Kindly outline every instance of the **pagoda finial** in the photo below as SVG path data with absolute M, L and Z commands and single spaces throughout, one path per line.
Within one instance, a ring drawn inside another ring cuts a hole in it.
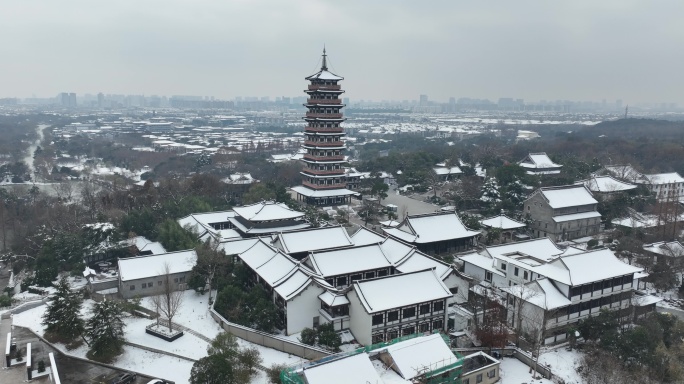
M 327 65 L 327 58 L 325 46 L 324 44 L 323 53 L 322 57 L 323 57 L 322 61 L 322 65 L 321 70 L 325 70 L 326 71 L 328 70 Z

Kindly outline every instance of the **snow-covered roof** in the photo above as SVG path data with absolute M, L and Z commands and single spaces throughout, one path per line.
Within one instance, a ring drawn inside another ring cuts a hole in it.
M 684 246 L 678 241 L 674 241 L 668 242 L 663 241 L 649 244 L 644 244 L 643 247 L 644 250 L 649 252 L 666 256 L 675 257 L 679 257 L 684 256 Z
M 497 258 L 505 257 L 510 258 L 517 258 L 516 255 L 528 255 L 537 259 L 544 260 L 551 260 L 563 254 L 564 250 L 560 249 L 553 241 L 548 238 L 538 238 L 540 239 L 535 239 L 499 245 L 487 246 L 484 252 L 492 257 Z
M 316 272 L 325 277 L 334 276 L 358 272 L 390 267 L 392 264 L 385 255 L 379 245 L 375 244 L 364 246 L 316 252 L 311 253 L 305 260 Z
M 359 246 L 364 245 L 373 244 L 381 242 L 385 239 L 385 237 L 371 230 L 364 227 L 360 227 L 355 233 L 350 236 L 355 245 Z
M 490 257 L 473 252 L 468 254 L 462 255 L 457 256 L 457 258 L 465 262 L 467 262 L 501 277 L 505 277 L 505 274 L 494 267 L 494 259 Z
M 484 226 L 492 228 L 499 228 L 503 230 L 507 230 L 511 229 L 522 228 L 526 226 L 525 224 L 512 219 L 502 214 L 497 216 L 481 220 L 480 219 L 480 223 Z
M 465 227 L 455 212 L 437 212 L 427 214 L 408 216 L 399 226 L 392 228 L 382 228 L 384 232 L 405 242 L 420 244 L 457 239 L 467 238 L 477 236 L 480 232 L 471 230 Z
M 346 296 L 333 293 L 329 291 L 325 291 L 325 292 L 318 296 L 320 300 L 326 304 L 331 307 L 342 305 L 349 304 L 349 302 Z
M 438 175 L 444 175 L 461 174 L 463 173 L 461 169 L 457 166 L 453 166 L 449 167 L 443 166 L 445 167 L 433 167 L 433 172 Z
M 250 184 L 258 182 L 258 180 L 257 180 L 252 177 L 250 173 L 234 173 L 236 174 L 231 174 L 226 178 L 222 179 L 223 182 L 229 184 Z
M 452 273 L 453 269 L 449 265 L 420 252 L 416 251 L 396 264 L 395 265 L 395 269 L 401 273 L 406 273 L 428 269 L 433 269 L 438 277 L 443 280 L 447 278 Z
M 198 233 L 202 231 L 202 228 L 198 228 L 197 225 L 206 225 L 210 226 L 211 224 L 228 222 L 228 218 L 234 217 L 235 215 L 233 211 L 218 211 L 214 212 L 193 213 L 178 220 L 179 225 L 184 228 L 188 226 L 193 230 Z
M 319 79 L 320 80 L 331 80 L 336 81 L 343 80 L 344 78 L 333 73 L 327 70 L 322 70 L 318 72 L 305 78 L 307 80 Z
M 250 238 L 221 242 L 218 246 L 219 249 L 224 251 L 228 255 L 234 255 L 239 254 L 244 252 L 253 246 L 258 242 L 265 241 L 258 237 L 254 237 Z M 267 241 L 270 241 L 270 238 L 267 238 Z
M 637 188 L 637 186 L 632 184 L 620 181 L 611 176 L 593 176 L 592 178 L 585 180 L 577 182 L 576 184 L 584 184 L 590 191 L 594 192 L 605 193 L 618 192 L 630 190 Z
M 285 221 L 283 226 L 277 227 L 265 226 L 267 227 L 252 226 L 254 227 L 248 227 L 236 218 L 230 218 L 228 221 L 236 228 L 246 234 L 253 235 L 262 236 L 277 233 L 303 229 L 310 227 L 310 224 L 304 221 L 296 221 L 293 223 Z
M 374 384 L 383 382 L 374 367 L 366 353 L 360 353 L 351 356 L 314 365 L 304 369 L 303 374 L 308 384 L 342 384 L 357 383 L 361 384 L 370 383 Z
M 547 310 L 551 310 L 567 306 L 573 303 L 555 287 L 552 282 L 546 278 L 542 278 L 523 285 L 518 285 L 502 288 L 502 290 L 511 294 L 543 309 Z
M 338 189 L 320 190 L 316 190 L 308 188 L 304 186 L 295 186 L 290 189 L 295 192 L 304 196 L 311 197 L 322 197 L 341 196 L 356 195 L 359 193 L 346 189 Z
M 191 271 L 197 260 L 197 253 L 193 250 L 182 251 L 127 258 L 118 259 L 119 275 L 121 281 L 129 281 L 158 276 L 162 275 L 166 273 L 165 266 L 169 264 L 169 273 L 172 274 L 187 272 Z
M 279 233 L 272 244 L 287 253 L 296 253 L 351 246 L 355 244 L 349 237 L 345 228 L 341 226 L 334 226 L 330 227 L 315 228 Z
M 254 222 L 268 221 L 292 219 L 303 217 L 304 213 L 290 209 L 286 204 L 270 201 L 266 201 L 240 207 L 236 207 L 232 210 L 244 219 Z
M 455 363 L 460 359 L 453 354 L 440 334 L 432 334 L 427 336 L 419 337 L 414 338 L 387 346 L 370 352 L 385 352 L 391 356 L 393 363 L 392 368 L 396 370 L 403 379 L 409 380 L 425 372 L 425 367 L 429 372 Z
M 122 242 L 128 246 L 135 246 L 140 253 L 147 252 L 154 254 L 159 254 L 166 253 L 166 251 L 162 244 L 158 242 L 153 242 L 146 238 L 142 236 L 136 236 L 138 237 L 128 238 Z
M 589 190 L 583 185 L 565 185 L 567 186 L 543 187 L 537 190 L 540 194 L 541 193 L 548 202 L 551 208 L 555 209 L 569 207 L 593 204 L 597 204 L 598 203 L 593 197 Z
M 618 165 L 608 165 L 603 168 L 613 175 L 620 178 L 630 180 L 635 180 L 640 179 L 644 176 L 640 172 L 635 169 L 629 164 L 622 164 Z
M 357 281 L 353 283 L 353 288 L 367 313 L 373 313 L 401 307 L 419 303 L 445 299 L 453 295 L 432 269 L 410 273 L 386 276 L 373 279 Z
M 676 172 L 670 172 L 672 173 L 648 174 L 643 175 L 646 180 L 651 184 L 656 184 L 656 185 L 660 184 L 683 183 L 684 179 Z
M 554 168 L 558 168 L 562 167 L 562 165 L 554 163 L 548 156 L 544 151 L 539 153 L 531 153 L 524 159 L 519 163 L 520 166 L 526 168 L 531 169 L 535 169 L 542 168 L 540 169 Z
M 589 212 L 584 212 L 565 215 L 554 216 L 553 219 L 556 222 L 564 222 L 576 220 L 595 218 L 601 217 L 600 213 L 596 211 L 587 211 Z
M 610 249 L 599 249 L 571 255 L 564 255 L 548 264 L 539 267 L 539 273 L 552 279 L 568 285 L 575 286 L 640 272 L 643 268 L 633 266 L 619 260 Z

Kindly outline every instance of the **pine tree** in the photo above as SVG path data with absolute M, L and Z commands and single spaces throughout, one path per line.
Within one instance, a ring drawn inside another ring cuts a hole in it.
M 92 310 L 92 317 L 86 322 L 86 332 L 89 339 L 91 348 L 88 354 L 89 358 L 100 361 L 107 361 L 111 359 L 122 352 L 124 337 L 124 330 L 123 311 L 120 304 L 116 302 L 105 300 L 99 303 L 95 303 Z
M 62 341 L 73 341 L 78 337 L 83 335 L 84 329 L 84 321 L 81 317 L 81 311 L 83 300 L 79 292 L 73 292 L 67 279 L 63 277 L 56 286 L 56 292 L 52 295 L 43 318 L 42 324 L 46 327 L 46 332 Z

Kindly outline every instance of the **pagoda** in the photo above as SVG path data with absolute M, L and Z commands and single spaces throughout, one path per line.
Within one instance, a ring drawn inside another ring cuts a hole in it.
M 305 141 L 303 147 L 306 151 L 302 159 L 305 165 L 301 173 L 303 177 L 302 185 L 291 189 L 297 193 L 297 199 L 311 205 L 335 205 L 348 203 L 355 193 L 347 188 L 345 170 L 343 166 L 345 162 L 345 143 L 341 140 L 345 133 L 340 124 L 345 120 L 341 111 L 344 106 L 339 97 L 344 92 L 338 82 L 344 78 L 329 71 L 327 65 L 327 56 L 324 48 L 322 58 L 322 65 L 320 71 L 306 78 L 310 83 L 304 92 L 308 94 L 307 103 L 303 105 L 308 109 L 304 119 L 307 123 L 305 130 Z

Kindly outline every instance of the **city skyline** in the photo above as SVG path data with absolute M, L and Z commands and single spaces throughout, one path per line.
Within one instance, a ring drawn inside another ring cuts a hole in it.
M 323 45 L 327 45 L 331 69 L 345 74 L 351 100 L 413 100 L 423 93 L 438 101 L 464 97 L 498 100 L 501 96 L 531 100 L 623 100 L 627 103 L 683 103 L 677 89 L 684 85 L 684 79 L 675 76 L 684 54 L 674 48 L 684 42 L 684 29 L 676 18 L 684 9 L 684 4 L 672 1 L 657 4 L 633 1 L 605 1 L 598 5 L 584 1 L 562 4 L 531 2 L 495 2 L 487 5 L 476 3 L 437 2 L 426 5 L 380 1 L 369 3 L 352 1 L 344 4 L 289 2 L 204 2 L 201 8 L 180 1 L 121 2 L 97 5 L 78 0 L 68 2 L 74 7 L 45 3 L 38 7 L 11 0 L 0 5 L 0 32 L 13 38 L 5 41 L 6 59 L 0 65 L 0 97 L 54 97 L 62 92 L 119 94 L 208 95 L 227 100 L 246 95 L 296 95 L 305 84 L 304 77 L 318 66 Z M 331 28 L 325 18 L 335 18 L 335 28 Z

